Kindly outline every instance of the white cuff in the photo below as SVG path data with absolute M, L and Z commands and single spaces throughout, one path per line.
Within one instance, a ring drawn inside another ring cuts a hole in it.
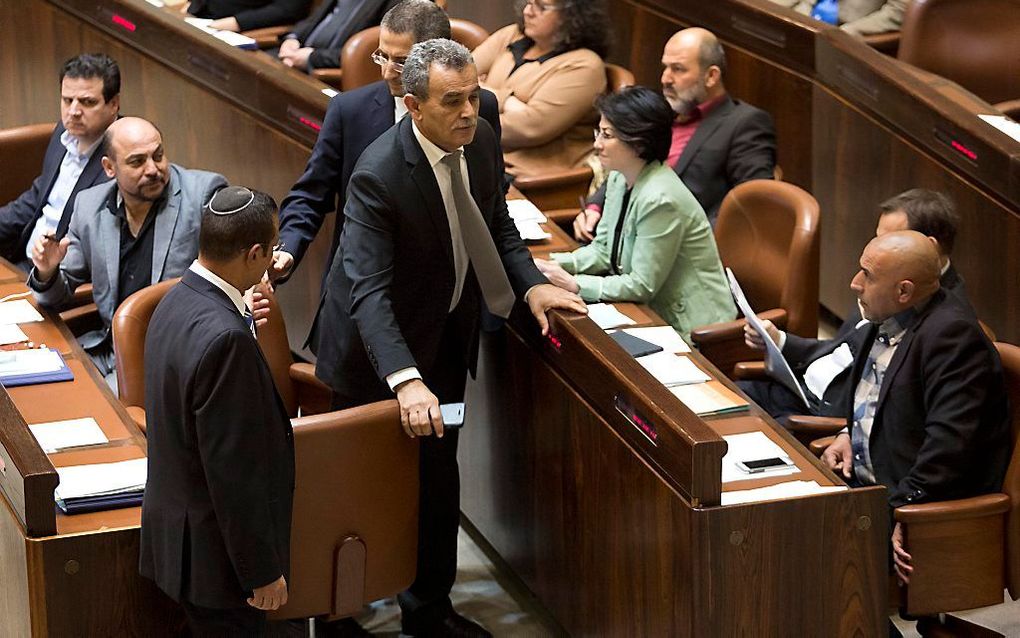
M 421 375 L 416 367 L 409 367 L 397 371 L 386 376 L 386 382 L 392 391 L 396 392 L 396 388 L 403 383 L 416 379 L 422 379 Z
M 785 345 L 787 338 L 787 333 L 784 331 L 779 331 L 779 336 L 777 345 L 780 351 L 782 351 Z

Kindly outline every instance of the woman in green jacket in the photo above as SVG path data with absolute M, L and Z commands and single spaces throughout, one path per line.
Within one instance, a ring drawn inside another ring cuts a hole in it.
M 644 87 L 630 87 L 601 98 L 597 105 L 602 117 L 593 144 L 603 167 L 609 172 L 604 213 L 592 243 L 568 253 L 552 253 L 551 261 L 535 260 L 551 282 L 582 297 L 586 302 L 629 302 L 646 303 L 688 340 L 692 327 L 735 319 L 736 312 L 711 229 L 703 209 L 674 171 L 663 163 L 669 151 L 674 113 L 660 93 Z

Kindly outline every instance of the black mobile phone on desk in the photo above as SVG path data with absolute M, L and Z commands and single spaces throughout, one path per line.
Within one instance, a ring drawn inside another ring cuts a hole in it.
M 738 461 L 735 465 L 742 471 L 750 474 L 786 468 L 793 466 L 792 461 L 777 457 L 772 458 Z

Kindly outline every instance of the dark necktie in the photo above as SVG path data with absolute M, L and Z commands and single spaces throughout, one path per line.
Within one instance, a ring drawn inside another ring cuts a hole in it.
M 490 313 L 505 319 L 509 316 L 515 300 L 515 296 L 487 226 L 477 205 L 466 188 L 461 170 L 460 158 L 463 152 L 458 150 L 444 157 L 442 161 L 449 168 L 451 177 L 451 188 L 464 245 L 482 292 L 483 297 Z
M 250 309 L 245 305 L 244 311 L 242 315 L 249 330 L 253 336 L 257 338 L 254 319 Z

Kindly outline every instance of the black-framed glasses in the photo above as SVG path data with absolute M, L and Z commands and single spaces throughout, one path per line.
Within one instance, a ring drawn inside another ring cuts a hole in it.
M 391 64 L 396 72 L 402 73 L 404 66 L 404 61 L 399 61 L 392 59 L 385 54 L 380 49 L 376 49 L 371 56 L 372 61 L 383 68 L 388 64 Z
M 607 141 L 618 139 L 613 133 L 596 128 L 593 131 L 595 141 L 600 141 L 598 140 Z

